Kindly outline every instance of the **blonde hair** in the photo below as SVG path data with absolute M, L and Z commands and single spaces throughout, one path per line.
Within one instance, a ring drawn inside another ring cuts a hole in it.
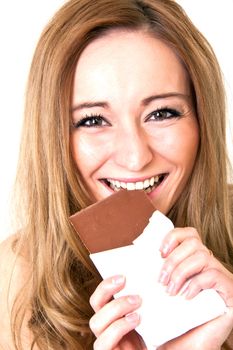
M 20 326 L 29 305 L 32 315 L 29 325 L 35 337 L 34 341 L 40 349 L 91 349 L 94 338 L 89 328 L 89 320 L 93 312 L 89 304 L 89 297 L 101 279 L 68 220 L 70 215 L 91 203 L 80 175 L 73 161 L 70 150 L 70 128 L 71 114 L 70 110 L 75 66 L 82 51 L 91 41 L 113 29 L 142 30 L 151 34 L 162 40 L 175 50 L 188 71 L 192 84 L 200 131 L 200 144 L 197 158 L 192 177 L 180 198 L 169 214 L 176 225 L 197 227 L 204 241 L 220 260 L 232 267 L 232 252 L 233 242 L 230 233 L 232 226 L 229 202 L 229 190 L 227 184 L 227 158 L 225 136 L 225 103 L 224 90 L 220 70 L 214 54 L 209 44 L 191 22 L 178 4 L 171 0 L 70 0 L 58 11 L 42 33 L 32 63 L 27 88 L 25 114 L 17 182 L 22 231 L 18 247 L 26 246 L 31 267 L 28 284 L 22 290 L 14 305 L 12 323 L 16 348 L 21 350 Z M 28 294 L 28 303 L 24 300 Z

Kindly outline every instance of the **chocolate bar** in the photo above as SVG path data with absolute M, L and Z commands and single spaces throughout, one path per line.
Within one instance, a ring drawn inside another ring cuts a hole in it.
M 177 337 L 198 326 L 225 313 L 227 308 L 223 299 L 214 289 L 204 290 L 190 300 L 181 295 L 170 296 L 158 281 L 164 262 L 159 249 L 164 238 L 174 227 L 170 219 L 155 209 L 147 195 L 142 191 L 121 191 L 81 211 L 70 218 L 81 239 L 91 254 L 90 257 L 103 279 L 116 275 L 124 275 L 127 282 L 122 290 L 115 294 L 114 298 L 134 294 L 140 295 L 143 301 L 141 306 L 137 311 L 140 316 L 141 321 L 135 330 L 140 334 L 144 341 L 147 349 L 155 349 L 172 339 Z
M 149 222 L 149 218 L 150 218 L 155 209 L 151 201 L 143 190 L 128 191 L 126 190 L 120 190 L 120 191 L 98 202 L 93 204 L 70 217 L 70 220 L 77 233 L 85 246 L 90 253 L 95 253 L 128 245 L 131 245 L 133 241 L 140 235 Z

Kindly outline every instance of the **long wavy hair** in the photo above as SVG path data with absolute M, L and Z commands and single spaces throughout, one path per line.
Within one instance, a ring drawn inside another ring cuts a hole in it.
M 68 219 L 70 215 L 91 203 L 82 179 L 72 158 L 70 147 L 71 104 L 74 73 L 80 55 L 87 45 L 98 37 L 105 35 L 111 30 L 124 29 L 135 31 L 142 31 L 162 40 L 173 49 L 182 61 L 188 72 L 192 86 L 200 133 L 200 144 L 194 169 L 189 182 L 177 202 L 168 214 L 176 226 L 195 226 L 202 236 L 204 243 L 214 252 L 215 256 L 231 269 L 233 265 L 233 240 L 231 235 L 232 221 L 227 174 L 227 157 L 225 131 L 225 98 L 221 72 L 212 48 L 175 1 L 167 0 L 70 0 L 56 13 L 42 33 L 33 58 L 27 88 L 24 120 L 17 178 L 18 211 L 20 219 L 20 237 L 15 247 L 20 255 L 25 247 L 30 268 L 28 279 L 15 301 L 12 313 L 12 327 L 16 349 L 22 349 L 21 338 L 21 327 L 30 309 L 29 327 L 34 337 L 33 344 L 44 350 L 72 350 L 91 349 L 94 338 L 89 328 L 89 320 L 93 313 L 89 303 L 89 297 L 100 281 L 100 277 L 73 229 Z

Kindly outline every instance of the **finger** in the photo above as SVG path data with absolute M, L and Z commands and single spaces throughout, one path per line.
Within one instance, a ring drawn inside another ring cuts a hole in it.
M 183 241 L 176 249 L 172 251 L 166 259 L 161 270 L 159 278 L 159 282 L 163 284 L 163 285 L 167 285 L 170 279 L 172 273 L 176 268 L 181 263 L 190 256 L 194 254 L 197 250 L 206 250 L 209 254 L 209 252 L 205 246 L 204 246 L 200 240 L 195 237 L 189 237 Z
M 120 319 L 119 319 L 110 325 L 96 340 L 94 344 L 94 350 L 112 350 L 117 347 L 123 337 L 138 326 L 140 322 L 140 316 L 136 313 L 131 313 Z
M 90 320 L 90 327 L 93 332 L 97 337 L 103 332 L 114 322 L 126 315 L 136 310 L 141 304 L 141 298 L 137 295 L 129 295 L 131 296 L 126 296 L 115 299 L 108 303 L 99 310 Z
M 227 307 L 227 312 L 223 315 L 216 318 L 204 324 L 194 328 L 190 330 L 184 334 L 176 338 L 171 340 L 158 349 L 160 350 L 173 349 L 177 350 L 184 349 L 195 350 L 199 349 L 212 350 L 217 350 L 222 349 L 222 345 L 228 337 L 232 329 L 233 319 L 233 309 Z M 231 346 L 228 348 L 231 349 Z
M 206 269 L 209 265 L 209 261 L 211 258 L 209 253 L 207 249 L 203 250 L 196 251 L 193 255 L 192 255 L 187 258 L 178 265 L 172 272 L 170 276 L 170 280 L 167 287 L 167 291 L 170 295 L 174 295 L 177 294 L 180 289 L 184 284 L 187 280 Z
M 111 277 L 104 280 L 99 284 L 95 291 L 91 296 L 89 301 L 91 306 L 94 310 L 96 312 L 101 309 L 104 305 L 112 299 L 113 295 L 122 290 L 125 285 L 125 277 L 121 275 L 118 275 Z
M 189 284 L 184 292 L 186 299 L 190 299 L 197 295 L 201 290 L 212 288 L 216 290 L 222 297 L 228 307 L 233 307 L 233 277 L 228 275 L 223 274 L 222 272 L 214 268 L 213 269 L 209 269 L 197 275 L 192 278 Z
M 183 228 L 176 228 L 169 232 L 165 237 L 160 247 L 160 252 L 161 250 L 162 257 L 166 257 L 178 246 L 186 239 L 191 238 L 195 238 L 199 240 L 200 240 L 200 237 L 196 229 L 191 227 L 187 227 Z

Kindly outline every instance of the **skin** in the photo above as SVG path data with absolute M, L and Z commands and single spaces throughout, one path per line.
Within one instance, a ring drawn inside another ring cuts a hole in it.
M 87 47 L 81 56 L 77 66 L 74 81 L 73 106 L 73 121 L 76 126 L 86 116 L 102 116 L 101 125 L 91 127 L 79 126 L 74 129 L 71 137 L 73 156 L 86 184 L 95 200 L 100 200 L 112 194 L 113 190 L 100 181 L 107 178 L 132 183 L 144 180 L 163 173 L 168 174 L 166 180 L 150 194 L 151 199 L 157 209 L 165 213 L 170 209 L 182 191 L 192 170 L 196 155 L 198 144 L 198 128 L 195 114 L 193 109 L 188 76 L 174 53 L 160 41 L 142 34 L 117 32 L 95 41 Z M 177 110 L 182 116 L 170 118 L 171 113 L 164 111 L 166 119 L 156 121 L 155 114 L 158 109 L 168 108 Z M 159 55 L 163 50 L 165 59 Z M 82 107 L 85 102 L 89 107 Z M 90 102 L 95 105 L 90 108 Z M 149 115 L 154 112 L 153 116 Z
M 73 120 L 74 126 L 71 136 L 71 147 L 74 159 L 88 189 L 94 200 L 100 200 L 112 194 L 113 190 L 102 179 L 112 179 L 127 183 L 135 183 L 160 174 L 167 174 L 160 185 L 148 194 L 157 209 L 166 214 L 176 201 L 186 185 L 193 169 L 198 148 L 199 137 L 198 126 L 190 92 L 190 85 L 187 73 L 175 53 L 162 42 L 144 33 L 134 32 L 113 31 L 107 35 L 92 42 L 83 52 L 77 64 L 74 82 L 73 103 Z M 183 292 L 187 298 L 193 298 L 201 289 L 212 288 L 217 290 L 226 302 L 229 310 L 226 314 L 175 339 L 161 346 L 160 350 L 195 350 L 199 349 L 212 350 L 219 350 L 232 329 L 233 323 L 233 275 L 222 266 L 202 243 L 198 232 L 193 228 L 174 228 L 165 238 L 160 249 L 164 262 L 159 281 L 166 286 L 169 294 L 174 295 L 183 287 L 187 279 L 192 278 L 191 282 Z M 141 320 L 136 311 L 142 302 L 140 296 L 134 295 L 113 299 L 114 294 L 124 288 L 126 282 L 124 276 L 113 276 L 101 282 L 91 297 L 90 302 L 95 312 L 90 321 L 90 327 L 96 336 L 94 349 L 109 350 L 146 349 L 142 340 L 134 330 Z M 179 111 L 179 116 L 170 113 L 170 109 Z

